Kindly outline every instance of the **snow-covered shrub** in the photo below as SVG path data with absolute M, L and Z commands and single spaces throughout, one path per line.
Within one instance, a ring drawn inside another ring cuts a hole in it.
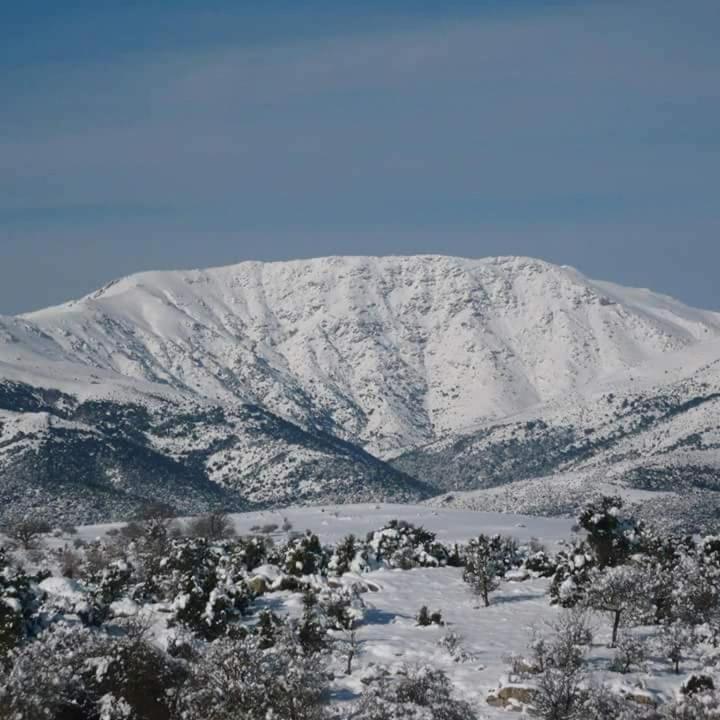
M 582 510 L 578 518 L 578 524 L 587 534 L 587 542 L 592 552 L 595 563 L 598 567 L 614 566 L 624 563 L 639 546 L 644 527 L 633 518 L 623 513 L 623 501 L 619 496 L 602 496 L 587 504 Z
M 363 544 L 351 533 L 343 539 L 335 548 L 333 553 L 329 561 L 328 568 L 334 575 L 339 576 L 349 572 L 363 572 L 368 569 L 367 552 Z
M 663 706 L 660 713 L 661 720 L 720 720 L 720 695 L 712 690 L 688 695 L 680 694 L 675 701 Z
M 473 720 L 477 715 L 468 703 L 455 697 L 452 684 L 447 676 L 442 670 L 425 667 L 414 669 L 407 669 L 401 674 L 393 676 L 385 673 L 369 685 L 351 715 L 356 720 Z
M 303 595 L 303 614 L 296 626 L 296 633 L 299 644 L 305 654 L 310 655 L 320 652 L 328 647 L 327 631 L 328 627 L 327 619 L 319 605 L 316 593 L 307 589 Z
M 2 527 L 2 531 L 6 536 L 20 544 L 26 550 L 36 547 L 40 541 L 43 534 L 50 533 L 51 529 L 50 525 L 44 518 L 35 516 L 29 516 L 6 521 Z
M 434 624 L 440 626 L 444 625 L 441 612 L 437 611 L 430 613 L 427 606 L 423 605 L 420 609 L 416 617 L 416 624 L 421 627 L 426 627 Z
M 4 548 L 0 546 L 0 663 L 6 654 L 27 636 L 32 629 L 33 617 L 38 605 L 38 599 L 32 589 L 32 583 L 33 579 L 18 567 L 12 564 Z
M 320 608 L 326 619 L 326 624 L 329 629 L 342 630 L 350 629 L 362 619 L 364 612 L 364 604 L 359 594 L 351 588 L 339 588 L 335 589 L 325 590 L 319 594 L 318 601 Z
M 242 575 L 243 568 L 222 552 L 222 546 L 218 551 L 204 539 L 178 539 L 171 542 L 168 554 L 160 564 L 160 574 L 153 581 L 162 599 L 171 600 L 174 614 L 171 621 L 184 625 L 208 640 L 216 639 L 226 633 L 230 624 L 246 612 L 252 595 Z
M 0 707 L 5 710 L 8 720 L 54 720 L 64 717 L 91 720 L 108 715 L 108 697 L 112 697 L 114 707 L 127 707 L 127 717 L 139 720 L 171 720 L 172 695 L 184 681 L 184 670 L 180 664 L 140 637 L 111 637 L 82 627 L 59 623 L 13 653 L 11 666 L 0 680 Z
M 524 560 L 522 566 L 529 572 L 538 577 L 552 577 L 555 573 L 557 569 L 557 561 L 549 555 L 543 550 L 538 550 L 528 555 Z
M 581 685 L 583 678 L 583 674 L 581 662 L 568 662 L 561 665 L 551 664 L 546 664 L 542 672 L 538 674 L 535 681 L 536 691 L 534 698 L 534 704 L 537 714 L 545 720 L 570 720 L 575 717 L 582 698 Z
M 700 692 L 715 691 L 715 686 L 714 681 L 711 676 L 704 674 L 692 674 L 682 684 L 680 692 L 685 695 L 692 695 Z
M 590 581 L 590 574 L 593 567 L 593 558 L 589 546 L 582 542 L 572 545 L 567 549 L 559 552 L 556 558 L 556 568 L 550 588 L 551 603 L 567 608 L 573 607 L 584 601 Z
M 258 615 L 258 620 L 253 629 L 260 649 L 266 649 L 274 646 L 280 636 L 285 632 L 286 624 L 285 620 L 281 618 L 270 610 L 264 609 Z
M 575 608 L 566 609 L 551 621 L 546 623 L 552 636 L 566 638 L 569 644 L 580 647 L 588 646 L 593 642 L 594 630 L 591 623 L 591 616 L 589 611 L 583 607 L 573 607 Z
M 653 610 L 652 622 L 660 623 L 672 620 L 676 611 L 674 593 L 679 577 L 684 572 L 679 570 L 684 558 L 695 554 L 696 547 L 692 538 L 661 534 L 652 530 L 645 530 L 642 539 L 642 555 L 634 555 L 634 561 L 643 564 L 646 570 L 645 577 L 645 590 Z
M 329 552 L 323 548 L 317 535 L 308 531 L 304 534 L 290 539 L 287 544 L 278 548 L 270 554 L 269 561 L 279 566 L 288 575 L 299 577 L 309 575 L 322 574 L 326 572 L 330 557 Z
M 574 716 L 580 720 L 660 720 L 655 708 L 643 706 L 612 690 L 608 686 L 600 685 L 583 689 L 580 693 L 580 697 L 577 703 Z
M 222 638 L 209 645 L 205 653 L 192 669 L 192 676 L 181 696 L 181 717 L 185 720 L 235 720 L 240 717 L 246 720 L 320 720 L 326 716 L 324 701 L 327 681 L 316 657 L 306 657 L 294 636 L 284 632 L 270 648 L 263 648 L 258 637 L 251 635 L 240 639 Z
M 375 562 L 382 563 L 394 568 L 409 569 L 416 567 L 434 567 L 446 565 L 450 556 L 447 548 L 441 543 L 437 542 L 435 534 L 423 528 L 401 520 L 392 520 L 382 529 L 367 534 L 367 544 Z
M 446 651 L 452 658 L 455 662 L 460 663 L 467 662 L 473 659 L 473 655 L 465 649 L 463 637 L 454 631 L 450 631 L 438 641 L 438 645 Z
M 80 576 L 83 562 L 82 556 L 75 550 L 66 545 L 63 548 L 57 551 L 58 564 L 60 568 L 60 574 L 64 577 L 71 579 L 76 578 Z
M 696 625 L 704 623 L 720 624 L 720 565 L 716 565 L 714 553 L 706 556 L 700 547 L 696 553 L 682 555 L 672 575 L 672 586 L 670 619 L 678 619 L 687 624 Z
M 357 636 L 357 632 L 354 628 L 350 628 L 333 637 L 333 650 L 345 660 L 345 675 L 352 675 L 352 666 L 353 660 L 362 652 L 362 645 Z
M 200 537 L 205 538 L 211 541 L 216 540 L 233 537 L 237 534 L 231 517 L 225 513 L 217 511 L 212 511 L 192 519 L 188 522 L 187 527 L 188 534 L 194 537 Z

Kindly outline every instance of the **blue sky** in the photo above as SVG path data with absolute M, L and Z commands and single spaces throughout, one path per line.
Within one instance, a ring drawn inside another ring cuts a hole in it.
M 720 22 L 720 4 L 714 0 L 595 2 L 419 2 L 189 2 L 38 2 L 1 4 L 0 23 L 0 313 L 17 313 L 79 296 L 122 274 L 148 269 L 212 266 L 250 259 L 272 260 L 332 254 L 442 253 L 463 255 L 524 254 L 576 266 L 588 275 L 667 292 L 693 304 L 720 309 L 717 274 L 720 263 L 720 52 L 716 38 Z

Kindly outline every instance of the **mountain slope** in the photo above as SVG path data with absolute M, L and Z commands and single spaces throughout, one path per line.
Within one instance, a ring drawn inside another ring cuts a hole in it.
M 447 489 L 472 491 L 468 493 L 451 492 L 436 501 L 458 507 L 496 508 L 507 505 L 528 512 L 567 512 L 594 491 L 612 489 L 633 496 L 638 491 L 660 491 L 651 504 L 661 506 L 666 518 L 676 512 L 718 520 L 720 480 L 720 341 L 716 340 L 663 356 L 630 373 L 616 374 L 565 399 L 558 399 L 500 423 L 491 425 L 408 452 L 394 460 L 394 466 Z M 657 504 L 670 493 L 673 499 Z
M 21 515 L 35 510 L 52 508 L 54 517 L 74 522 L 134 516 L 150 502 L 160 502 L 180 513 L 199 512 L 212 508 L 235 509 L 286 505 L 293 502 L 374 501 L 388 497 L 403 502 L 429 497 L 434 491 L 347 442 L 319 432 L 312 434 L 260 408 L 246 405 L 228 409 L 216 405 L 146 396 L 137 398 L 135 402 L 101 399 L 81 399 L 65 393 L 0 379 L 0 514 Z

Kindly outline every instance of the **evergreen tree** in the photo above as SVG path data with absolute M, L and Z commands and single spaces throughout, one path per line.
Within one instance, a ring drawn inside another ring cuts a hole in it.
M 490 538 L 481 534 L 477 539 L 471 540 L 466 549 L 465 560 L 465 567 L 463 578 L 471 587 L 474 593 L 481 596 L 486 607 L 490 605 L 489 594 L 499 587 L 500 580 L 499 576 L 503 569 L 500 556 L 497 549 L 493 545 Z

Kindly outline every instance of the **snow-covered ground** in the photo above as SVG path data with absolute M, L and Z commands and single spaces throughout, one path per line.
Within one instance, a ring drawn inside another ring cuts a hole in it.
M 343 660 L 334 661 L 333 698 L 338 703 L 356 698 L 363 688 L 362 678 L 380 665 L 395 669 L 426 665 L 442 669 L 449 675 L 459 694 L 476 705 L 479 719 L 507 718 L 506 710 L 486 704 L 488 695 L 509 672 L 508 657 L 526 655 L 533 629 L 549 633 L 549 625 L 563 611 L 549 604 L 548 580 L 535 578 L 518 581 L 505 581 L 491 596 L 491 606 L 486 608 L 463 580 L 461 568 L 378 569 L 360 576 L 343 575 L 342 585 L 361 581 L 367 590 L 361 595 L 365 614 L 357 632 L 359 648 L 350 677 L 343 673 Z M 311 529 L 325 543 L 336 543 L 349 533 L 360 536 L 384 526 L 390 519 L 406 520 L 435 532 L 442 542 L 466 541 L 479 533 L 511 535 L 522 542 L 535 538 L 552 550 L 572 537 L 572 520 L 483 512 L 451 510 L 416 505 L 366 504 L 358 505 L 290 508 L 279 512 L 260 512 L 232 515 L 237 532 L 244 534 L 259 526 L 291 523 L 293 531 Z M 596 634 L 587 656 L 588 665 L 595 668 L 592 681 L 611 683 L 637 695 L 645 695 L 656 700 L 669 700 L 687 673 L 697 667 L 692 658 L 683 662 L 683 675 L 674 675 L 666 662 L 651 657 L 644 671 L 621 675 L 604 669 L 615 651 L 609 649 L 610 619 L 598 614 L 591 619 Z M 279 614 L 300 615 L 303 606 L 298 593 L 280 592 L 262 596 L 257 602 L 258 608 L 269 607 Z M 439 642 L 449 631 L 460 635 L 467 659 L 458 663 Z M 445 626 L 418 627 L 415 618 L 421 606 L 441 611 Z M 87 540 L 105 535 L 112 525 L 96 525 L 77 529 L 80 537 Z M 289 530 L 276 529 L 270 535 L 282 542 Z M 163 641 L 163 619 L 156 628 L 158 640 Z
M 481 533 L 510 535 L 524 542 L 534 537 L 546 544 L 553 544 L 570 538 L 573 521 L 566 518 L 550 518 L 468 510 L 446 510 L 421 505 L 384 503 L 380 504 L 358 504 L 297 507 L 231 515 L 238 534 L 248 534 L 257 526 L 274 524 L 279 528 L 269 535 L 280 540 L 288 534 L 280 529 L 286 518 L 295 531 L 313 530 L 323 543 L 334 544 L 350 533 L 363 538 L 368 532 L 381 528 L 391 519 L 405 520 L 434 532 L 441 542 L 462 542 Z M 121 527 L 121 524 L 90 525 L 78 528 L 78 534 L 84 541 L 105 535 L 110 528 Z

